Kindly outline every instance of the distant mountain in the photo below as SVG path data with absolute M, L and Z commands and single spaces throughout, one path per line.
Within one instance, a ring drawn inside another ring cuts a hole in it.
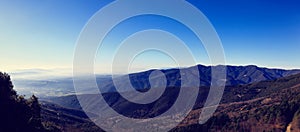
M 215 66 L 211 67 L 211 66 L 198 65 L 196 66 L 187 68 L 183 68 L 186 74 L 185 73 L 184 77 L 189 78 L 198 78 L 200 81 L 200 86 L 211 86 L 211 68 L 222 69 L 226 69 L 227 71 L 226 76 L 227 74 L 226 81 L 226 86 L 232 86 L 246 84 L 268 80 L 274 80 L 278 78 L 284 77 L 300 73 L 300 70 L 293 70 L 273 69 L 263 68 L 252 65 L 246 66 Z M 150 70 L 144 72 L 129 74 L 130 82 L 135 89 L 140 90 L 147 89 L 151 87 L 150 85 L 149 78 L 151 74 L 154 70 Z M 131 90 L 127 87 L 131 84 L 125 83 L 128 79 L 127 76 L 123 76 L 115 78 L 114 82 L 111 80 L 107 80 L 106 82 L 98 82 L 98 85 L 103 92 L 116 92 L 115 83 L 120 84 L 120 91 L 127 91 Z M 166 78 L 167 82 L 167 87 L 181 87 L 181 77 L 179 69 L 168 69 L 166 70 L 161 70 Z M 160 85 L 162 76 L 158 76 L 152 79 L 152 84 L 157 87 L 166 87 L 162 85 Z M 194 72 L 198 72 L 194 69 L 198 69 L 200 77 L 199 79 Z M 191 86 L 196 86 L 192 80 L 191 82 L 187 82 Z M 220 70 L 216 72 L 221 72 Z
M 231 86 L 226 86 L 221 103 L 213 117 L 205 124 L 201 125 L 198 124 L 199 113 L 200 113 L 209 91 L 209 87 L 204 86 L 200 87 L 198 98 L 193 110 L 189 115 L 178 127 L 173 129 L 172 131 L 220 131 L 224 130 L 229 131 L 273 131 L 300 130 L 299 120 L 300 122 L 300 74 L 294 75 L 277 79 L 258 82 L 250 84 Z M 159 115 L 170 107 L 176 99 L 179 91 L 179 87 L 168 87 L 160 99 L 148 105 L 138 105 L 128 102 L 117 93 L 107 93 L 103 94 L 106 101 L 113 109 L 126 116 L 136 118 L 147 118 Z M 64 97 L 52 98 L 52 103 L 57 103 L 65 107 L 80 110 L 80 106 L 75 96 L 68 96 Z M 92 100 L 89 106 L 101 111 L 107 109 L 97 105 L 96 107 Z M 98 99 L 96 95 L 80 95 L 83 96 L 87 96 L 92 99 Z M 111 120 L 116 120 L 118 117 L 112 117 Z

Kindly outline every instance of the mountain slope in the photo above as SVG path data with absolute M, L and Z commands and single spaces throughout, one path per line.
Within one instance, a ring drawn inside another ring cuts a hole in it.
M 269 131 L 284 131 L 287 129 L 299 130 L 300 92 L 300 74 L 273 80 L 274 81 L 264 81 L 245 85 L 235 86 L 226 86 L 221 103 L 217 111 L 214 115 L 205 125 L 197 125 L 199 113 L 201 113 L 201 109 L 209 91 L 209 87 L 201 87 L 199 95 L 193 111 L 191 111 L 188 117 L 176 128 L 172 131 L 197 131 L 201 130 L 206 131 L 220 131 L 224 130 L 229 131 L 260 131 L 264 130 Z M 126 100 L 116 93 L 108 93 L 102 94 L 111 107 L 117 111 L 129 117 L 140 118 L 147 118 L 156 116 L 168 109 L 172 104 L 172 102 L 176 100 L 179 88 L 173 87 L 169 87 L 161 98 L 154 103 L 149 105 L 139 106 L 130 103 L 126 103 Z M 76 100 L 76 96 L 67 96 L 53 99 L 52 101 L 56 103 L 62 103 L 59 101 L 63 101 L 62 105 L 65 105 L 71 102 L 74 104 L 68 106 L 71 107 L 80 109 L 80 105 Z M 90 107 L 99 108 L 92 103 Z M 105 108 L 101 108 L 98 110 L 105 110 Z M 90 97 L 94 95 L 85 95 Z M 96 95 L 94 99 L 98 99 Z M 69 98 L 73 101 L 68 101 Z M 117 119 L 115 117 L 111 119 Z
M 43 123 L 55 128 L 59 130 L 56 131 L 74 131 L 78 132 L 85 131 L 103 131 L 92 122 L 86 115 L 82 110 L 72 109 L 60 106 L 60 105 L 55 104 L 48 102 L 42 101 L 41 104 L 42 110 L 41 108 L 42 120 Z M 53 131 L 55 130 L 50 130 Z
M 205 124 L 201 125 L 197 124 L 198 119 L 194 118 L 201 112 L 201 109 L 194 110 L 178 127 L 172 131 L 192 131 L 196 130 L 211 131 L 220 131 L 224 130 L 229 131 L 273 131 L 278 132 L 291 130 L 298 131 L 300 130 L 299 122 L 300 110 L 300 74 L 274 80 L 272 81 L 266 81 L 248 85 L 237 87 L 231 87 L 226 93 L 223 97 L 222 104 L 219 106 L 217 111 L 211 119 Z M 241 98 L 230 98 L 236 95 Z M 241 95 L 242 92 L 245 95 Z

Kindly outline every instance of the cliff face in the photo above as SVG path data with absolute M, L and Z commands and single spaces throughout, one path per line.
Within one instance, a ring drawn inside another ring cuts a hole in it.
M 13 85 L 12 83 L 9 75 L 5 73 L 0 73 L 0 126 L 0 131 L 12 131 L 10 132 L 19 131 L 45 131 L 45 130 L 41 122 L 41 116 L 40 114 L 41 108 L 38 101 L 37 97 L 33 96 L 28 99 L 25 99 L 24 96 L 19 96 L 15 90 L 13 90 Z

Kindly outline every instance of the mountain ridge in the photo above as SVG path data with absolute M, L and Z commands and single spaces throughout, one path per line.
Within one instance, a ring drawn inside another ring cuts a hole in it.
M 167 82 L 167 87 L 180 87 L 181 83 L 180 79 L 183 77 L 180 73 L 180 70 L 184 70 L 187 74 L 183 75 L 187 78 L 197 78 L 200 80 L 200 86 L 211 86 L 211 76 L 212 68 L 219 69 L 226 68 L 226 81 L 225 86 L 233 86 L 243 84 L 248 84 L 261 81 L 268 80 L 274 80 L 278 78 L 284 77 L 295 74 L 300 73 L 300 70 L 293 70 L 275 69 L 271 69 L 260 67 L 254 65 L 244 66 L 226 66 L 222 65 L 212 66 L 198 65 L 181 69 L 176 68 L 159 70 L 163 73 L 166 78 Z M 130 84 L 123 82 L 127 82 L 127 75 L 114 78 L 116 80 L 109 80 L 105 82 L 97 83 L 102 92 L 116 92 L 116 88 L 113 84 L 120 82 L 120 89 L 117 91 L 128 91 L 128 87 L 132 85 L 135 89 L 140 90 L 146 89 L 151 87 L 149 80 L 151 73 L 156 70 L 152 69 L 147 71 L 135 73 L 128 74 L 130 80 Z M 160 76 L 151 80 L 154 85 L 160 87 L 165 87 L 162 85 L 160 86 L 159 83 L 163 77 Z M 216 75 L 221 74 L 225 71 L 216 71 Z M 192 86 L 196 82 L 187 82 L 188 85 Z M 196 70 L 195 69 L 197 68 L 200 78 L 197 77 Z

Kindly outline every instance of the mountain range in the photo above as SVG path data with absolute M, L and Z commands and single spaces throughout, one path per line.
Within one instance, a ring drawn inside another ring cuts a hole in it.
M 30 96 L 34 94 L 41 98 L 49 97 L 54 96 L 63 96 L 76 94 L 75 93 L 72 77 L 58 77 L 52 76 L 48 78 L 46 77 L 41 78 L 41 77 L 32 78 L 28 77 L 24 78 L 22 77 L 18 77 L 18 74 L 14 73 L 12 77 L 14 84 L 15 88 L 19 94 L 23 95 Z M 226 85 L 228 86 L 232 85 L 247 84 L 267 80 L 273 80 L 277 78 L 284 77 L 298 73 L 300 73 L 300 70 L 293 70 L 273 69 L 263 68 L 252 65 L 248 66 L 227 66 L 227 80 Z M 181 85 L 181 77 L 179 69 L 173 68 L 175 69 L 153 70 L 155 69 L 142 72 L 129 74 L 130 79 L 130 85 L 131 83 L 135 89 L 142 90 L 149 89 L 150 87 L 149 77 L 153 71 L 160 71 L 164 73 L 166 78 L 167 87 L 180 87 Z M 198 78 L 201 86 L 210 86 L 211 75 L 211 71 L 212 67 L 208 66 L 200 65 L 191 67 L 183 68 L 188 74 L 183 75 L 187 78 L 193 78 L 187 83 L 191 86 L 196 86 L 194 79 Z M 116 92 L 115 86 L 112 80 L 112 75 L 96 75 L 96 80 L 99 87 L 103 93 L 112 92 Z M 133 90 L 128 87 L 129 83 L 124 83 L 128 80 L 127 76 L 117 75 L 114 81 L 120 84 L 120 91 L 128 91 Z M 77 94 L 87 94 L 94 93 L 90 91 L 92 90 L 91 86 L 85 78 L 81 78 L 80 83 L 85 87 L 80 91 L 76 91 Z M 161 83 L 162 76 L 157 76 L 152 79 L 152 86 L 161 87 L 166 87 L 166 86 Z M 196 76 L 195 71 L 196 69 L 200 76 L 201 77 Z M 215 66 L 212 68 L 225 67 L 223 66 Z M 39 71 L 35 71 L 40 75 Z M 24 73 L 21 74 L 25 77 Z
M 287 70 L 260 68 L 256 66 L 227 66 L 227 76 L 226 87 L 220 105 L 212 118 L 204 124 L 200 125 L 197 122 L 210 88 L 209 85 L 211 67 L 197 65 L 200 75 L 201 85 L 199 89 L 198 97 L 193 109 L 186 118 L 175 128 L 171 131 L 244 131 L 300 131 L 300 111 L 300 74 L 299 70 Z M 176 100 L 181 86 L 176 83 L 180 78 L 179 69 L 168 69 L 166 70 L 161 70 L 169 81 L 166 89 L 162 96 L 154 102 L 146 105 L 139 105 L 126 101 L 118 92 L 110 91 L 102 94 L 109 106 L 119 113 L 128 117 L 137 118 L 150 118 L 159 115 L 170 108 Z M 75 95 L 68 95 L 59 97 L 47 98 L 42 100 L 42 116 L 46 121 L 52 118 L 52 123 L 63 128 L 68 130 L 79 129 L 83 129 L 82 125 L 89 126 L 90 130 L 102 131 L 85 116 Z M 148 89 L 150 85 L 148 80 L 149 76 L 153 70 L 142 72 L 129 75 L 134 87 L 141 91 Z M 105 111 L 107 108 L 97 106 L 93 101 L 98 99 L 96 94 L 77 95 L 80 97 L 89 96 L 90 102 L 89 108 Z M 67 123 L 63 124 L 57 123 L 58 118 L 61 120 L 65 120 L 73 124 Z M 118 117 L 112 117 L 107 120 L 109 122 L 118 119 Z M 106 81 L 106 87 L 110 86 L 112 82 Z M 125 89 L 123 92 L 131 93 Z M 163 122 L 167 123 L 170 121 L 166 120 Z M 63 116 L 56 113 L 63 113 Z M 119 130 L 124 130 L 124 128 L 119 128 Z M 187 90 L 193 88 L 184 88 Z M 190 77 L 194 77 L 191 73 Z M 88 114 L 93 116 L 93 113 Z M 97 117 L 95 113 L 95 118 Z

